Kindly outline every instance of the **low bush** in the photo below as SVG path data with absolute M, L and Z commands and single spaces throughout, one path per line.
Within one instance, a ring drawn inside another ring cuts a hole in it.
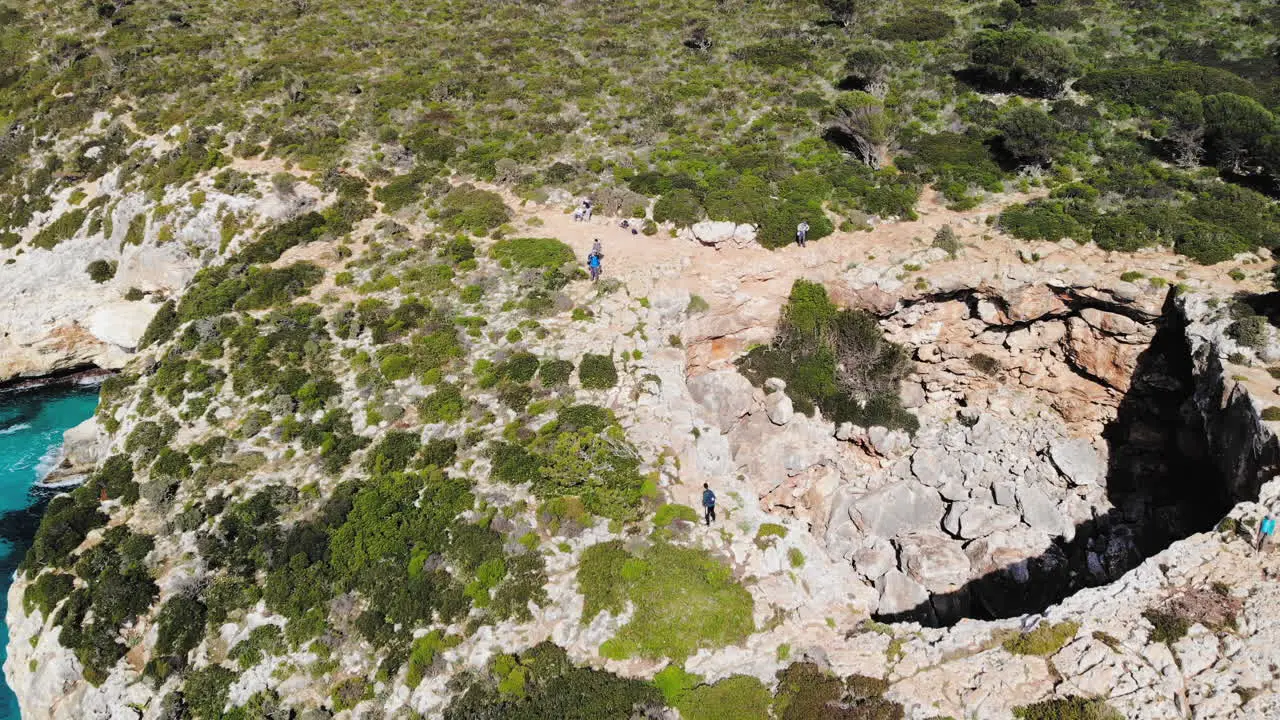
M 612 356 L 587 353 L 583 357 L 579 365 L 578 371 L 580 384 L 584 389 L 593 390 L 602 390 L 614 387 L 618 380 L 618 374 Z
M 23 599 L 24 611 L 29 615 L 38 608 L 45 618 L 49 617 L 55 606 L 70 594 L 74 586 L 75 575 L 57 572 L 45 572 L 36 577 L 28 586 L 24 592 Z
M 419 433 L 394 430 L 384 435 L 381 441 L 368 452 L 364 468 L 371 473 L 399 472 L 406 469 L 421 448 Z
M 111 279 L 115 276 L 117 268 L 117 262 L 102 260 L 96 260 L 89 263 L 86 268 L 86 272 L 92 281 L 99 284 L 103 283 Z
M 450 190 L 442 199 L 439 221 L 443 229 L 450 232 L 464 232 L 474 235 L 482 235 L 510 220 L 510 211 L 498 194 L 468 185 L 463 185 Z
M 443 714 L 444 720 L 470 720 L 483 717 L 495 720 L 516 720 L 550 718 L 565 720 L 630 720 L 638 709 L 660 709 L 663 695 L 647 682 L 622 678 L 606 671 L 574 666 L 562 649 L 548 642 L 544 642 L 516 656 L 502 654 L 494 661 L 485 675 L 476 679 L 455 698 Z
M 705 213 L 696 194 L 689 189 L 676 189 L 664 193 L 656 202 L 653 209 L 653 218 L 657 223 L 670 222 L 679 227 L 687 227 L 701 220 Z
M 653 523 L 655 527 L 664 528 L 678 521 L 693 523 L 698 522 L 698 513 L 692 508 L 683 504 L 669 503 L 659 507 L 653 516 Z
M 879 38 L 890 41 L 922 41 L 939 40 L 949 35 L 955 29 L 956 21 L 947 13 L 928 8 L 919 8 L 889 20 L 875 32 Z
M 420 419 L 425 423 L 452 423 L 460 419 L 467 404 L 462 395 L 461 389 L 454 385 L 448 384 L 442 384 L 438 389 L 419 402 L 418 409 Z
M 32 240 L 31 244 L 35 247 L 50 250 L 62 242 L 71 239 L 85 222 L 88 212 L 82 208 L 77 208 L 62 215 L 39 231 Z
M 248 263 L 267 263 L 274 262 L 287 250 L 295 246 L 311 242 L 319 238 L 326 229 L 325 219 L 320 213 L 310 212 L 271 228 L 263 233 L 260 239 L 244 247 L 237 256 L 239 260 Z
M 1013 716 L 1019 720 L 1122 720 L 1123 716 L 1100 699 L 1088 699 L 1076 696 L 1068 696 L 1061 698 L 1053 698 L 1025 706 L 1013 707 Z
M 1266 317 L 1257 315 L 1249 315 L 1232 322 L 1226 329 L 1226 335 L 1241 345 L 1250 348 L 1259 349 L 1265 346 L 1268 340 L 1269 323 Z
M 490 255 L 501 264 L 521 268 L 544 269 L 554 269 L 575 261 L 575 254 L 569 246 L 555 238 L 506 238 L 495 243 L 490 251 Z
M 158 627 L 155 654 L 162 656 L 172 656 L 177 660 L 176 667 L 184 667 L 187 654 L 198 645 L 204 636 L 207 613 L 206 607 L 196 597 L 184 594 L 175 596 L 166 602 L 161 608 L 157 618 Z
M 738 720 L 769 720 L 772 696 L 766 687 L 756 678 L 743 675 L 733 675 L 710 685 L 702 685 L 694 688 L 685 694 L 678 705 L 682 718 L 689 720 L 721 720 L 726 717 Z
M 915 417 L 902 407 L 898 394 L 899 383 L 910 369 L 910 358 L 902 347 L 886 340 L 874 318 L 861 311 L 839 310 L 830 301 L 822 285 L 800 280 L 794 284 L 773 343 L 753 349 L 737 364 L 746 377 L 759 386 L 773 376 L 787 381 L 786 392 L 798 410 L 807 413 L 819 408 L 838 423 L 848 421 L 865 426 L 877 425 L 914 431 L 918 424 Z
M 1054 624 L 1043 622 L 1030 632 L 1021 633 L 1004 641 L 1003 646 L 1005 650 L 1013 654 L 1024 655 L 1049 656 L 1055 653 L 1074 637 L 1080 627 L 1077 623 L 1068 621 Z
M 554 387 L 562 385 L 568 382 L 574 369 L 573 363 L 565 360 L 551 359 L 545 359 L 540 362 L 537 377 L 540 383 L 545 387 Z
M 678 662 L 702 648 L 712 649 L 743 641 L 755 629 L 752 617 L 753 602 L 750 593 L 733 579 L 731 569 L 703 550 L 658 543 L 633 555 L 627 551 L 620 540 L 590 546 L 583 552 L 578 572 L 578 585 L 585 598 L 583 622 L 588 623 L 604 610 L 621 614 L 628 600 L 634 604 L 636 614 L 600 650 L 605 656 L 619 659 L 628 657 L 669 658 Z

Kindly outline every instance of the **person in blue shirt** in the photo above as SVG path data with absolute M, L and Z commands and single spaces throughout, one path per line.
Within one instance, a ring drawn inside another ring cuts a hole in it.
M 1257 550 L 1261 551 L 1266 543 L 1275 532 L 1276 526 L 1276 520 L 1269 515 L 1263 518 L 1260 524 L 1257 545 Z
M 601 255 L 598 253 L 591 253 L 588 258 L 588 265 L 591 281 L 597 281 L 601 274 Z
M 714 492 L 710 490 L 708 484 L 704 483 L 704 490 L 702 496 L 702 504 L 704 508 L 704 517 L 706 525 L 709 526 L 715 519 L 715 506 L 716 498 Z

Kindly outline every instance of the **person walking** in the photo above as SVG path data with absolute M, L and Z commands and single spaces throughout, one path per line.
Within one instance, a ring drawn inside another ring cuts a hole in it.
M 702 494 L 702 504 L 704 508 L 704 519 L 707 527 L 716 519 L 715 512 L 715 508 L 716 498 L 714 492 L 709 489 L 709 485 L 704 482 L 704 490 Z
M 1276 526 L 1276 520 L 1271 516 L 1267 514 L 1262 520 L 1259 527 L 1259 531 L 1257 543 L 1257 550 L 1261 551 L 1266 543 L 1275 532 Z
M 602 243 L 600 239 L 596 238 L 593 243 L 591 250 L 591 254 L 599 256 L 602 258 Z
M 587 198 L 582 201 L 582 209 L 584 218 L 584 221 L 590 221 L 592 216 L 592 204 L 591 199 Z
M 593 252 L 588 258 L 588 267 L 591 280 L 594 282 L 598 280 L 602 272 L 601 263 L 602 258 L 601 255 Z
M 802 220 L 797 226 L 796 238 L 800 247 L 805 247 L 807 239 L 807 234 L 810 228 L 808 222 Z

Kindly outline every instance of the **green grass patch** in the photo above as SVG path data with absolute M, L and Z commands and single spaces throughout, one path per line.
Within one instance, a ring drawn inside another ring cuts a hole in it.
M 730 568 L 703 550 L 658 543 L 635 554 L 628 553 L 619 540 L 593 546 L 584 551 L 578 573 L 579 588 L 585 596 L 583 623 L 588 622 L 603 610 L 621 614 L 629 601 L 635 606 L 635 614 L 616 636 L 601 647 L 601 654 L 615 658 L 633 657 L 664 658 L 681 661 L 701 648 L 716 648 L 741 642 L 754 630 L 752 597 L 747 590 L 734 580 Z

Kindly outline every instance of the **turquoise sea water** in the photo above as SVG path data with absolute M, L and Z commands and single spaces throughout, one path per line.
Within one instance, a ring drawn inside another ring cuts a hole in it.
M 36 493 L 31 486 L 45 470 L 61 440 L 63 432 L 92 416 L 98 402 L 98 388 L 93 386 L 46 388 L 22 391 L 0 392 L 0 662 L 4 660 L 9 631 L 2 621 L 7 608 L 7 595 L 14 571 L 20 562 L 39 522 L 39 515 L 47 501 L 47 491 Z M 16 699 L 8 686 L 0 681 L 0 720 L 14 720 L 20 717 Z

